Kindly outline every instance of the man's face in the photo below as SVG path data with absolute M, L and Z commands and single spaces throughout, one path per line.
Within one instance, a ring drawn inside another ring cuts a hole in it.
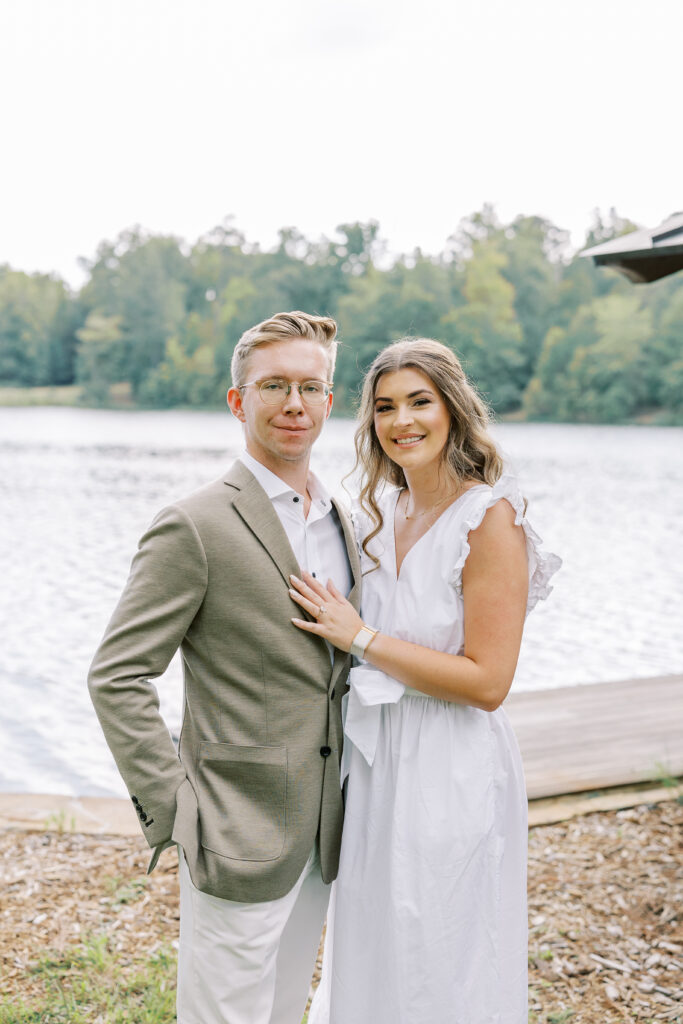
M 244 423 L 247 452 L 276 474 L 282 463 L 292 464 L 308 460 L 312 446 L 319 435 L 332 407 L 332 394 L 322 405 L 308 405 L 304 403 L 296 387 L 292 388 L 288 397 L 279 405 L 268 405 L 262 399 L 257 385 L 241 389 L 231 388 L 228 393 L 228 403 L 234 415 Z M 258 382 L 271 378 L 281 378 L 288 381 L 302 383 L 307 380 L 327 381 L 329 372 L 327 352 L 318 342 L 302 338 L 266 344 L 253 349 L 247 364 L 246 380 Z

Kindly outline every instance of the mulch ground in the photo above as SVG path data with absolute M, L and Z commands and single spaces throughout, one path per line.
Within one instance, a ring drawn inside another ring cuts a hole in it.
M 529 838 L 530 1020 L 551 1024 L 607 1024 L 624 1021 L 683 1021 L 683 807 L 673 801 L 662 804 L 588 815 L 568 822 L 531 829 Z M 149 853 L 142 838 L 101 837 L 78 834 L 8 830 L 0 834 L 0 990 L 6 996 L 43 997 L 44 978 L 30 969 L 43 955 L 65 954 L 87 936 L 103 934 L 120 954 L 122 966 L 134 968 L 156 951 L 178 941 L 178 872 L 173 852 L 166 853 L 152 876 L 145 875 Z

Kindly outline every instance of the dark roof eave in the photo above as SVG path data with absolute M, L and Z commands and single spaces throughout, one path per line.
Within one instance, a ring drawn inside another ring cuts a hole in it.
M 658 246 L 645 249 L 631 250 L 602 254 L 598 253 L 594 254 L 589 250 L 579 253 L 580 256 L 587 256 L 594 259 L 596 263 L 612 262 L 618 259 L 626 260 L 635 259 L 644 259 L 665 257 L 683 254 L 683 242 L 670 246 Z
M 635 284 L 653 282 L 683 269 L 683 248 L 677 253 L 647 253 L 644 258 L 634 258 L 630 255 L 612 256 L 606 255 L 592 257 L 596 266 L 604 266 L 619 271 Z

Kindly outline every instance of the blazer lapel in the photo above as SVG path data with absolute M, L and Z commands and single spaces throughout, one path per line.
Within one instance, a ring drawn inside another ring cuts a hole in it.
M 341 524 L 352 574 L 353 584 L 348 599 L 358 611 L 360 604 L 361 572 L 359 552 L 354 530 L 349 514 L 340 504 L 336 498 L 332 498 L 332 503 L 336 511 Z
M 233 499 L 233 507 L 259 540 L 279 570 L 289 588 L 291 574 L 300 575 L 300 570 L 285 531 L 269 499 L 256 479 L 238 459 L 223 478 L 226 484 L 239 490 Z M 332 498 L 343 532 L 354 584 L 347 598 L 358 610 L 360 603 L 361 567 L 354 530 L 348 512 Z M 335 648 L 334 659 L 329 687 L 334 686 L 350 655 Z
M 358 611 L 360 607 L 361 585 L 361 573 L 360 558 L 354 529 L 349 514 L 339 503 L 334 497 L 332 501 L 335 508 L 343 530 L 353 581 L 353 586 L 347 598 Z M 333 667 L 329 686 L 331 690 L 335 685 L 350 656 L 346 653 L 335 647 Z
M 239 493 L 233 498 L 233 506 L 245 523 L 259 540 L 279 570 L 289 588 L 291 584 L 289 578 L 291 574 L 300 575 L 300 570 L 285 531 L 273 507 L 272 503 L 256 479 L 240 462 L 236 461 L 224 479 L 225 483 L 238 489 Z

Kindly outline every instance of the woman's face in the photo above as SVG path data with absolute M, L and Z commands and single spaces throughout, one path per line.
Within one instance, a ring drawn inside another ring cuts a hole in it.
M 374 404 L 374 426 L 379 443 L 386 454 L 406 472 L 424 469 L 432 463 L 437 464 L 447 443 L 451 421 L 450 413 L 438 389 L 426 374 L 414 368 L 406 368 L 397 371 L 384 374 L 377 381 Z

